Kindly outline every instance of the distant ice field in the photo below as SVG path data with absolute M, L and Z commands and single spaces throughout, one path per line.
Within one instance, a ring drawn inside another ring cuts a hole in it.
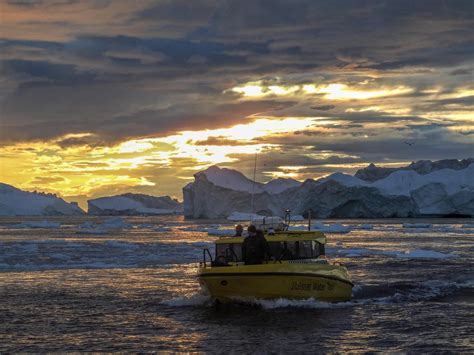
M 471 318 L 474 306 L 474 222 L 468 219 L 387 220 L 313 220 L 313 227 L 325 231 L 328 238 L 327 254 L 330 259 L 344 263 L 354 280 L 353 301 L 331 304 L 310 300 L 296 301 L 283 299 L 271 301 L 248 300 L 246 304 L 215 309 L 210 299 L 201 293 L 195 276 L 197 264 L 202 258 L 202 248 L 213 248 L 213 241 L 220 236 L 232 233 L 234 224 L 229 221 L 186 221 L 177 216 L 115 218 L 77 216 L 73 217 L 0 217 L 0 352 L 86 351 L 146 351 L 169 350 L 223 352 L 250 352 L 258 348 L 271 352 L 313 352 L 371 351 L 472 352 L 474 331 Z M 306 221 L 293 225 L 294 229 L 306 229 Z

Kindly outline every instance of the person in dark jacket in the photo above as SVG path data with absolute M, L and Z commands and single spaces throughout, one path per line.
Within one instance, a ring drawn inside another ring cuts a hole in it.
M 252 225 L 248 227 L 248 237 L 245 238 L 242 247 L 242 253 L 243 259 L 246 265 L 261 264 L 264 260 L 268 260 L 272 256 L 270 248 L 268 243 L 264 236 L 263 231 L 259 230 L 256 230 L 255 226 Z

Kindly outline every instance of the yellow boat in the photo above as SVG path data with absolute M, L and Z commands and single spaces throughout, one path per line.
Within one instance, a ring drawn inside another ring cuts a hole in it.
M 244 237 L 221 237 L 216 242 L 216 251 L 214 259 L 208 249 L 203 250 L 203 260 L 200 264 L 198 272 L 198 280 L 203 290 L 219 301 L 254 299 L 306 299 L 313 298 L 317 300 L 330 302 L 347 301 L 351 299 L 353 286 L 346 268 L 337 263 L 330 263 L 325 256 L 326 237 L 323 233 L 316 231 L 282 231 L 266 237 L 275 259 L 256 265 L 244 265 L 241 248 Z

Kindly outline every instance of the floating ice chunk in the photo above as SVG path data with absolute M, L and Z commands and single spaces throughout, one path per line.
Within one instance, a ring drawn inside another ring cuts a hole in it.
M 398 257 L 402 258 L 406 258 L 437 259 L 443 259 L 457 257 L 457 255 L 453 254 L 445 254 L 443 253 L 430 250 L 417 249 L 415 250 L 408 250 L 404 252 L 400 252 L 395 255 Z
M 288 230 L 293 231 L 304 231 L 308 230 L 308 227 L 303 225 L 290 225 L 288 228 Z
M 124 229 L 131 229 L 132 225 L 126 222 L 120 217 L 115 217 L 117 218 L 112 218 L 107 220 L 101 224 L 95 224 L 89 221 L 85 222 L 79 226 L 80 230 L 76 231 L 76 234 L 106 234 L 112 231 L 116 231 Z
M 235 230 L 233 229 L 218 229 L 212 228 L 207 230 L 208 234 L 208 235 L 217 236 L 232 236 L 235 234 Z
M 101 235 L 108 234 L 109 232 L 109 230 L 105 230 L 96 228 L 83 228 L 85 229 L 78 230 L 75 232 L 76 234 L 87 235 L 91 234 L 92 235 Z
M 432 226 L 431 224 L 427 223 L 403 223 L 403 228 L 431 228 Z
M 127 250 L 136 250 L 140 248 L 138 244 L 112 240 L 110 240 L 105 243 L 108 247 L 109 247 Z
M 249 221 L 251 220 L 266 217 L 257 214 L 240 212 L 232 212 L 232 214 L 226 218 L 228 219 L 226 220 L 237 221 Z
M 414 259 L 444 259 L 457 257 L 457 254 L 447 254 L 435 251 L 429 250 L 418 249 L 414 250 L 398 251 L 383 250 L 360 248 L 345 248 L 337 249 L 327 248 L 327 252 L 333 253 L 347 257 L 356 257 L 372 255 L 382 255 L 399 258 Z
M 154 225 L 149 223 L 144 223 L 136 225 L 136 228 L 141 229 L 150 229 L 154 228 Z
M 99 226 L 99 228 L 104 229 L 128 229 L 132 228 L 132 225 L 126 222 L 120 217 L 116 217 L 116 218 L 107 219 L 103 224 Z
M 153 229 L 153 230 L 157 232 L 170 232 L 174 229 L 167 227 L 163 226 L 159 226 Z
M 92 222 L 88 221 L 85 222 L 80 225 L 79 224 L 79 228 L 84 229 L 89 229 L 94 228 L 94 224 Z
M 23 228 L 33 228 L 52 229 L 57 229 L 61 227 L 60 223 L 54 222 L 50 222 L 46 220 L 42 220 L 44 221 L 28 221 L 13 225 L 11 228 L 14 228 L 18 229 Z
M 326 225 L 319 223 L 317 223 L 311 228 L 322 232 L 333 233 L 347 233 L 351 232 L 351 227 L 342 225 L 337 223 L 330 225 Z
M 314 231 L 318 231 L 330 233 L 348 233 L 352 230 L 351 227 L 342 225 L 337 223 L 330 225 L 331 224 L 326 224 L 326 225 L 319 222 L 312 225 L 311 226 L 311 230 Z M 305 225 L 297 225 L 295 226 L 291 226 L 290 225 L 289 230 L 294 231 L 305 231 L 309 228 Z
M 199 227 L 191 227 L 193 226 L 189 227 L 179 228 L 180 231 L 193 232 L 207 232 L 209 228 Z

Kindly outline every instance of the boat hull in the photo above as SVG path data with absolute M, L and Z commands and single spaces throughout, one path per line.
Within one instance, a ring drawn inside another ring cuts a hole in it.
M 347 301 L 351 299 L 353 286 L 348 277 L 344 267 L 328 265 L 311 267 L 296 265 L 276 266 L 269 264 L 267 265 L 254 265 L 250 266 L 201 268 L 198 276 L 201 287 L 213 297 L 222 301 L 237 299 L 275 299 L 279 298 L 292 299 L 306 299 L 313 298 L 317 300 L 331 302 Z

